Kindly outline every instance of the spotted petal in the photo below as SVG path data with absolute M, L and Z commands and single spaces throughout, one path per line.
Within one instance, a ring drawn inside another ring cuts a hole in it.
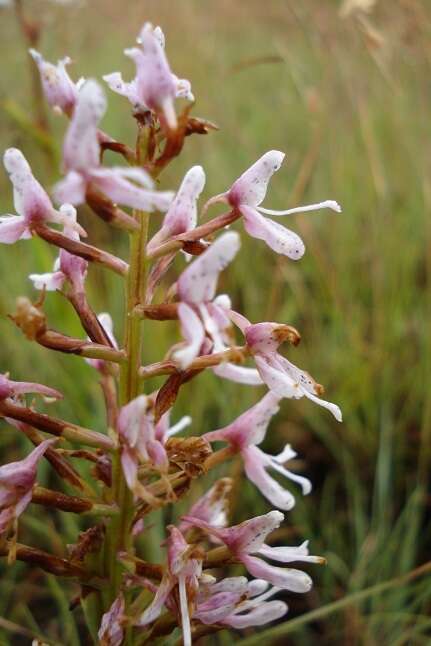
M 74 170 L 84 172 L 99 166 L 100 147 L 98 137 L 98 125 L 106 110 L 106 99 L 101 87 L 95 80 L 87 80 L 79 93 L 78 101 L 74 111 L 72 119 L 64 141 L 63 154 L 64 163 L 66 170 Z
M 56 65 L 44 60 L 41 54 L 34 49 L 30 49 L 29 52 L 38 67 L 45 97 L 49 105 L 54 108 L 58 108 L 69 115 L 74 108 L 78 95 L 77 87 L 70 77 L 65 67 L 71 63 L 71 59 L 67 57 L 58 61 Z
M 148 183 L 148 178 L 144 170 L 139 169 L 111 168 L 107 169 L 106 168 L 94 170 L 91 174 L 91 178 L 94 185 L 98 188 L 114 202 L 120 204 L 133 208 L 151 212 L 155 210 L 166 211 L 171 203 L 173 196 L 173 192 L 169 191 L 159 191 L 147 190 L 129 181 L 129 177 L 134 180 L 142 184 Z M 133 175 L 129 172 L 133 170 Z
M 161 243 L 168 238 L 191 230 L 195 228 L 197 221 L 197 200 L 203 189 L 205 182 L 205 174 L 202 166 L 193 166 L 186 174 L 177 193 L 168 210 L 165 217 L 161 228 L 149 243 L 148 247 L 152 248 Z
M 256 447 L 249 447 L 242 451 L 242 456 L 246 475 L 249 480 L 255 484 L 264 497 L 272 503 L 276 507 L 285 511 L 289 510 L 294 506 L 295 502 L 294 496 L 277 481 L 268 474 L 266 469 L 273 465 L 268 456 Z M 295 479 L 295 474 L 291 474 L 294 476 L 290 479 Z
M 15 148 L 10 148 L 5 151 L 3 159 L 5 168 L 8 174 L 14 190 L 14 204 L 17 214 L 24 217 L 27 224 L 31 222 L 56 221 L 54 209 L 46 192 L 35 178 L 32 173 L 30 166 L 21 151 Z
M 288 612 L 288 608 L 287 604 L 276 599 L 275 601 L 265 602 L 243 614 L 234 613 L 224 619 L 222 623 L 230 626 L 235 629 L 240 630 L 248 627 L 265 625 L 266 624 L 281 618 Z
M 255 238 L 263 240 L 267 245 L 277 253 L 284 255 L 294 260 L 299 260 L 303 255 L 305 251 L 305 247 L 300 237 L 295 233 L 283 226 L 262 215 L 255 209 L 248 206 L 241 205 L 240 209 L 244 220 L 244 226 L 248 234 Z
M 273 566 L 267 563 L 261 559 L 247 554 L 241 557 L 242 562 L 253 576 L 264 579 L 276 587 L 298 593 L 307 593 L 312 587 L 312 581 L 308 574 L 296 569 Z
M 286 154 L 276 150 L 271 150 L 265 154 L 260 158 L 236 180 L 227 194 L 227 199 L 232 205 L 237 207 L 245 205 L 252 206 L 258 206 L 265 198 L 269 182 L 272 176 L 280 167 Z
M 186 345 L 173 353 L 172 357 L 175 363 L 184 371 L 199 354 L 203 342 L 205 337 L 205 332 L 200 319 L 191 307 L 185 303 L 180 303 L 178 307 L 178 314 L 181 324 L 182 335 L 186 341 Z
M 212 300 L 215 295 L 219 275 L 224 268 L 232 261 L 239 249 L 240 245 L 240 239 L 238 234 L 234 232 L 226 232 L 219 237 L 215 241 L 206 251 L 190 264 L 187 268 L 181 275 L 178 281 L 178 292 L 181 300 L 190 303 L 201 303 Z

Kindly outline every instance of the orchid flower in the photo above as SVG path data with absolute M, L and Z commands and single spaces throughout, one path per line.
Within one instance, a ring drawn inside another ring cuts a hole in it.
M 162 226 L 148 244 L 148 250 L 152 249 L 169 238 L 176 235 L 187 232 L 195 228 L 197 223 L 197 201 L 204 187 L 205 181 L 205 174 L 202 166 L 193 166 L 186 174 L 174 199 L 169 207 L 164 219 Z
M 177 123 L 177 119 L 174 106 L 174 99 L 182 97 L 194 102 L 189 81 L 179 79 L 171 71 L 164 50 L 165 41 L 163 32 L 160 27 L 153 28 L 150 23 L 146 23 L 142 29 L 138 41 L 140 46 L 125 50 L 125 54 L 133 60 L 136 66 L 136 78 L 129 82 L 124 82 L 120 73 L 116 72 L 103 76 L 104 80 L 113 91 L 128 98 L 134 109 L 134 113 L 144 113 L 151 110 L 164 117 L 169 127 L 175 130 Z
M 257 579 L 249 581 L 244 577 L 229 577 L 217 582 L 212 582 L 200 585 L 193 618 L 198 620 L 207 625 L 218 624 L 223 624 L 236 629 L 243 629 L 247 627 L 263 625 L 280 618 L 286 614 L 288 610 L 287 604 L 281 601 L 267 601 L 271 597 L 280 591 L 275 586 L 268 589 L 268 583 L 261 579 Z
M 70 116 L 72 114 L 78 98 L 78 92 L 85 79 L 80 79 L 77 83 L 73 82 L 68 73 L 66 67 L 72 62 L 70 58 L 66 57 L 58 61 L 56 65 L 46 61 L 41 54 L 34 49 L 30 49 L 29 52 L 38 68 L 40 75 L 43 91 L 48 104 L 55 110 L 62 112 Z
M 31 501 L 32 497 L 32 490 L 36 480 L 38 463 L 48 448 L 58 440 L 50 439 L 40 443 L 25 459 L 7 464 L 0 467 L 0 536 L 7 531 L 13 525 L 15 525 L 18 518 L 23 512 Z
M 121 621 L 125 611 L 125 600 L 123 594 L 120 594 L 114 601 L 108 611 L 103 615 L 98 633 L 98 637 L 100 646 L 121 646 L 124 635 L 124 630 Z
M 159 471 L 162 478 L 166 476 L 169 466 L 169 462 L 166 450 L 164 446 L 168 438 L 182 430 L 191 423 L 191 418 L 187 416 L 183 418 L 173 426 L 169 427 L 169 413 L 163 415 L 156 424 L 152 408 L 154 396 L 141 395 L 121 408 L 117 423 L 121 446 L 121 461 L 124 474 L 128 487 L 138 496 L 152 503 L 157 501 L 145 489 L 138 480 L 139 465 L 143 463 Z M 169 489 L 170 487 L 169 481 L 165 480 Z
M 29 277 L 36 289 L 50 291 L 61 290 L 65 281 L 67 280 L 75 293 L 80 293 L 84 292 L 84 284 L 87 272 L 88 262 L 80 257 L 70 253 L 61 248 L 59 254 L 54 263 L 53 272 L 42 274 L 30 274 Z M 75 230 L 76 218 L 76 210 L 72 205 L 65 204 L 59 209 L 68 219 L 64 221 L 63 229 L 63 233 L 68 237 L 74 240 L 79 240 L 79 233 Z
M 138 470 L 140 463 L 149 463 L 155 468 L 166 474 L 169 464 L 167 455 L 163 444 L 156 439 L 154 422 L 149 412 L 149 399 L 144 395 L 140 395 L 121 408 L 118 418 L 118 431 L 121 444 L 121 463 L 126 482 L 130 490 L 137 496 L 147 500 L 148 495 L 138 478 Z
M 7 375 L 0 375 L 0 400 L 17 397 L 29 393 L 39 394 L 40 395 L 47 398 L 62 399 L 63 395 L 58 391 L 52 388 L 37 383 L 16 381 L 10 380 Z
M 189 516 L 202 520 L 215 527 L 227 527 L 228 517 L 229 498 L 233 487 L 233 482 L 231 478 L 221 478 L 201 497 L 193 504 L 188 513 Z M 185 520 L 178 525 L 178 529 L 184 533 L 193 526 Z
M 80 91 L 77 103 L 64 141 L 63 156 L 64 167 L 67 172 L 66 177 L 55 186 L 54 191 L 55 199 L 59 202 L 69 202 L 75 205 L 85 202 L 87 189 L 90 185 L 103 193 L 113 202 L 137 209 L 148 211 L 160 210 L 165 211 L 170 205 L 173 195 L 171 191 L 163 191 L 159 192 L 152 190 L 154 183 L 147 173 L 142 168 L 128 168 L 124 167 L 102 168 L 100 164 L 100 146 L 98 134 L 98 125 L 106 110 L 106 99 L 101 87 L 94 80 L 87 80 Z
M 191 646 L 192 641 L 191 636 L 189 605 L 196 595 L 202 570 L 202 553 L 196 551 L 196 546 L 188 544 L 179 530 L 173 526 L 168 526 L 170 534 L 167 541 L 168 551 L 168 564 L 167 571 L 163 577 L 152 602 L 146 609 L 137 622 L 137 626 L 145 626 L 158 618 L 174 587 L 178 585 L 180 607 L 179 612 L 181 619 L 184 646 Z
M 291 337 L 293 329 L 289 326 L 268 322 L 252 324 L 244 317 L 233 314 L 232 319 L 242 330 L 251 353 L 253 354 L 257 369 L 262 380 L 278 398 L 287 398 L 300 399 L 304 396 L 319 405 L 329 410 L 338 421 L 342 422 L 342 414 L 340 408 L 336 405 L 317 396 L 323 393 L 323 387 L 315 382 L 311 376 L 298 368 L 279 353 L 276 349 L 285 339 Z
M 212 341 L 214 351 L 225 347 L 222 337 L 225 330 L 230 327 L 230 321 L 224 311 L 230 309 L 230 300 L 225 294 L 215 298 L 215 295 L 219 274 L 235 256 L 239 249 L 240 241 L 238 234 L 234 232 L 226 232 L 216 239 L 213 244 L 184 270 L 177 282 L 177 290 L 180 301 L 178 313 L 181 324 L 182 333 L 186 341 L 185 346 L 173 352 L 173 359 L 182 370 L 186 369 L 199 354 L 207 332 Z
M 266 537 L 282 523 L 284 516 L 280 511 L 272 511 L 264 515 L 255 517 L 240 524 L 229 528 L 216 528 L 202 520 L 187 516 L 183 517 L 184 520 L 214 536 L 226 545 L 234 557 L 243 564 L 251 575 L 264 580 L 277 587 L 295 592 L 302 593 L 308 592 L 312 586 L 312 581 L 308 574 L 296 569 L 279 567 L 268 564 L 260 556 L 284 563 L 299 561 L 318 563 L 324 562 L 321 557 L 309 556 L 307 542 L 298 547 L 270 547 L 264 543 Z
M 212 343 L 211 352 L 219 352 L 225 350 L 230 344 L 231 319 L 234 314 L 231 310 L 231 302 L 228 294 L 215 295 L 219 274 L 234 258 L 240 247 L 240 237 L 235 231 L 224 232 L 210 247 L 190 264 L 183 272 L 177 282 L 177 291 L 181 302 L 178 307 L 178 314 L 181 325 L 182 334 L 186 342 L 182 348 L 173 351 L 172 358 L 183 371 L 202 353 L 208 353 L 208 349 L 204 346 L 207 334 Z M 219 376 L 240 383 L 251 385 L 261 385 L 263 382 L 256 369 L 238 366 L 228 361 L 213 368 L 213 372 Z
M 3 161 L 13 187 L 13 196 L 15 209 L 18 215 L 6 215 L 0 217 L 0 242 L 7 244 L 12 244 L 21 239 L 27 239 L 32 237 L 32 230 L 34 226 L 43 225 L 47 223 L 65 224 L 68 220 L 68 214 L 61 210 L 57 211 L 53 206 L 46 192 L 35 178 L 27 161 L 21 151 L 15 148 L 8 148 L 4 154 Z M 73 227 L 85 236 L 85 231 L 76 223 Z
M 183 347 L 174 351 L 172 357 L 181 369 L 185 370 L 202 351 L 207 333 L 211 340 L 213 352 L 225 350 L 229 341 L 228 334 L 232 325 L 228 316 L 231 306 L 229 297 L 224 294 L 215 297 L 218 278 L 220 273 L 235 256 L 240 246 L 240 240 L 238 234 L 234 232 L 227 232 L 221 235 L 210 247 L 187 267 L 181 275 L 177 283 L 177 290 L 180 300 L 178 311 L 183 336 L 187 342 Z M 226 364 L 213 370 L 224 377 L 224 369 L 228 370 L 231 379 L 242 383 L 257 384 L 263 383 L 256 371 L 230 364 Z
M 275 506 L 284 510 L 289 510 L 294 506 L 295 500 L 291 493 L 285 489 L 266 472 L 271 468 L 301 485 L 304 496 L 311 491 L 311 484 L 309 480 L 289 471 L 283 466 L 285 462 L 293 458 L 296 454 L 288 443 L 280 454 L 275 456 L 267 454 L 257 447 L 264 439 L 270 420 L 279 410 L 279 402 L 280 398 L 270 391 L 259 402 L 237 418 L 234 422 L 224 428 L 204 434 L 204 438 L 210 442 L 217 441 L 225 441 L 241 453 L 247 478 L 254 483 L 265 497 Z M 189 515 L 194 516 L 191 510 Z
M 266 195 L 269 182 L 273 174 L 281 167 L 285 154 L 275 149 L 266 153 L 259 159 L 237 179 L 228 191 L 212 198 L 208 201 L 205 208 L 214 203 L 223 201 L 228 203 L 242 214 L 246 231 L 253 237 L 263 240 L 267 245 L 277 253 L 285 255 L 294 260 L 298 260 L 303 256 L 305 249 L 303 242 L 298 235 L 274 221 L 264 216 L 266 215 L 281 216 L 327 208 L 340 212 L 341 208 L 336 201 L 329 200 L 315 204 L 279 211 L 264 208 L 260 206 Z

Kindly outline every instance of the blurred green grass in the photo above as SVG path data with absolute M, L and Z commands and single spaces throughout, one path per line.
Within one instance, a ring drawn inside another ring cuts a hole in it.
M 327 398 L 342 405 L 345 420 L 342 426 L 308 401 L 285 401 L 266 444 L 274 452 L 289 440 L 299 453 L 298 467 L 315 483 L 311 496 L 298 498 L 284 535 L 293 543 L 309 537 L 313 553 L 326 555 L 329 565 L 311 570 L 316 586 L 306 598 L 288 597 L 292 617 L 403 573 L 429 559 L 429 499 L 427 495 L 430 461 L 430 314 L 431 228 L 429 214 L 431 199 L 429 125 L 430 112 L 431 8 L 426 1 L 380 3 L 370 15 L 356 14 L 342 19 L 337 2 L 248 1 L 205 3 L 194 0 L 115 3 L 96 0 L 81 7 L 58 7 L 42 1 L 27 3 L 28 12 L 45 23 L 40 49 L 51 60 L 68 54 L 76 61 L 71 74 L 97 77 L 119 68 L 129 78 L 133 70 L 121 50 L 133 43 L 139 24 L 148 19 L 165 29 L 168 55 L 175 73 L 190 79 L 197 99 L 195 113 L 219 123 L 220 132 L 188 141 L 185 152 L 162 179 L 163 186 L 176 187 L 185 169 L 200 162 L 208 173 L 204 198 L 223 190 L 264 151 L 275 148 L 287 151 L 287 161 L 272 181 L 265 205 L 280 208 L 332 198 L 343 204 L 343 215 L 326 212 L 292 217 L 288 224 L 302 235 L 308 251 L 299 264 L 274 256 L 260 242 L 243 237 L 242 254 L 225 274 L 219 289 L 231 292 L 234 304 L 252 319 L 286 321 L 299 328 L 304 339 L 298 349 L 289 350 L 289 358 L 325 384 Z M 43 244 L 35 241 L 1 249 L 0 332 L 0 370 L 12 370 L 13 377 L 37 380 L 60 388 L 67 396 L 55 411 L 94 428 L 104 427 L 103 409 L 95 375 L 76 358 L 57 356 L 26 342 L 5 317 L 18 294 L 34 295 L 26 275 L 49 270 L 55 254 Z M 429 621 L 431 581 L 426 577 L 409 586 L 401 586 L 302 627 L 275 644 L 427 644 L 431 638 Z M 19 566 L 4 573 L 0 585 L 0 615 L 69 644 L 74 643 L 45 607 L 52 592 L 64 610 L 63 591 Z M 185 388 L 174 413 L 192 412 L 195 433 L 225 424 L 259 397 L 256 390 L 219 381 L 209 374 Z M 0 34 L 6 63 L 2 65 L 0 99 L 14 102 L 30 115 L 32 110 L 26 53 L 11 11 L 0 10 Z M 60 552 L 54 529 L 62 529 L 65 544 L 74 541 L 79 521 L 54 515 L 48 519 L 34 507 L 21 526 L 23 540 L 31 533 L 34 544 Z M 97 311 L 110 310 L 121 335 L 122 304 L 119 279 L 92 269 L 89 282 L 90 299 Z M 0 122 L 1 148 L 17 144 L 32 161 L 35 173 L 49 182 L 55 180 L 37 144 L 4 112 Z M 126 101 L 109 93 L 110 108 L 102 126 L 115 137 L 133 142 L 134 126 Z M 80 333 L 76 318 L 59 295 L 47 295 L 47 309 L 52 326 L 73 334 Z M 145 361 L 158 359 L 175 337 L 175 325 L 150 325 Z M 236 509 L 238 519 L 267 510 L 266 504 L 250 485 L 244 485 Z M 118 234 L 91 219 L 91 241 L 124 252 L 126 246 Z M 2 461 L 16 459 L 23 445 L 14 430 L 1 428 Z M 0 176 L 1 212 L 11 211 L 11 191 L 3 172 Z M 60 136 L 66 123 L 53 115 L 50 123 Z M 231 643 L 232 635 L 221 635 L 210 643 Z M 6 630 L 0 634 L 5 643 L 25 643 L 13 641 Z

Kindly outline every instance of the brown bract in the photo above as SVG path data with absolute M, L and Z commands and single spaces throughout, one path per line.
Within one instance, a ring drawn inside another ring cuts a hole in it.
M 204 462 L 210 456 L 212 452 L 210 445 L 203 437 L 188 437 L 186 438 L 172 437 L 166 443 L 166 450 L 169 458 L 169 462 L 182 470 L 190 477 L 196 477 L 204 473 Z

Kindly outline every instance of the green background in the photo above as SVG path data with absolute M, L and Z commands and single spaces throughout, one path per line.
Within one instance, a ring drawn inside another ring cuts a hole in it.
M 313 481 L 313 492 L 304 499 L 297 490 L 297 504 L 277 538 L 295 545 L 308 537 L 312 553 L 326 556 L 328 566 L 307 568 L 316 583 L 310 595 L 287 595 L 291 618 L 321 608 L 323 617 L 284 627 L 285 635 L 267 634 L 265 643 L 356 645 L 429 644 L 431 580 L 426 575 L 409 585 L 395 582 L 384 592 L 332 612 L 329 604 L 411 571 L 430 557 L 427 485 L 430 462 L 430 326 L 431 219 L 430 147 L 431 9 L 425 0 L 382 2 L 368 12 L 341 12 L 339 2 L 265 0 L 90 1 L 68 6 L 30 0 L 23 3 L 27 17 L 42 24 L 41 50 L 48 60 L 72 56 L 71 76 L 99 77 L 117 69 L 130 79 L 134 69 L 121 50 L 133 44 L 140 25 L 147 19 L 164 27 L 170 64 L 177 75 L 190 79 L 197 102 L 193 113 L 218 123 L 221 131 L 189 140 L 182 155 L 161 178 L 163 188 L 176 188 L 186 168 L 201 163 L 208 175 L 203 199 L 226 189 L 239 174 L 269 148 L 287 152 L 285 164 L 273 179 L 264 207 L 283 208 L 334 198 L 344 207 L 342 215 L 327 211 L 290 217 L 283 222 L 302 235 L 308 251 L 299 263 L 271 253 L 263 243 L 243 235 L 241 253 L 222 277 L 219 291 L 229 291 L 235 306 L 253 321 L 272 320 L 293 324 L 303 334 L 300 348 L 287 350 L 287 356 L 325 385 L 327 398 L 343 407 L 343 425 L 307 400 L 285 400 L 263 446 L 275 454 L 289 441 L 298 453 L 296 468 Z M 26 275 L 50 270 L 55 254 L 43 242 L 31 241 L 0 249 L 0 370 L 17 379 L 40 381 L 64 391 L 66 401 L 55 405 L 55 413 L 92 428 L 104 429 L 103 407 L 95 373 L 78 358 L 53 354 L 26 341 L 7 318 L 18 295 L 36 296 Z M 6 644 L 31 643 L 29 638 L 2 628 L 6 619 L 65 644 L 85 643 L 79 610 L 73 619 L 66 606 L 77 589 L 19 565 L 2 573 L 0 584 L 0 639 Z M 34 130 L 29 58 L 12 9 L 0 9 L 0 35 L 2 51 L 0 140 L 2 147 L 19 146 L 32 163 L 34 173 L 49 185 L 59 177 L 59 164 L 53 168 L 43 148 L 50 144 Z M 228 423 L 261 395 L 262 391 L 205 376 L 184 387 L 172 419 L 189 412 L 193 418 L 194 435 Z M 60 554 L 77 537 L 79 518 L 46 513 L 32 505 L 20 523 L 20 540 Z M 92 267 L 87 289 L 95 311 L 110 310 L 121 339 L 122 301 L 120 279 Z M 107 90 L 110 106 L 102 127 L 116 138 L 134 145 L 135 127 L 127 101 Z M 148 362 L 160 359 L 179 336 L 174 323 L 147 324 L 143 359 Z M 72 335 L 81 334 L 77 319 L 61 295 L 49 294 L 45 302 L 50 325 Z M 126 237 L 82 211 L 91 242 L 125 254 Z M 238 521 L 269 509 L 253 486 L 243 481 L 239 488 L 233 515 Z M 0 437 L 2 462 L 18 459 L 29 447 L 15 431 L 3 425 Z M 13 212 L 10 184 L 0 171 L 0 212 Z M 59 155 L 66 119 L 48 115 Z M 211 638 L 211 643 L 230 644 L 239 634 L 226 632 Z M 39 482 L 52 482 L 47 464 L 40 467 Z M 220 474 L 240 474 L 237 463 L 220 469 Z M 155 534 L 154 558 L 160 557 Z

